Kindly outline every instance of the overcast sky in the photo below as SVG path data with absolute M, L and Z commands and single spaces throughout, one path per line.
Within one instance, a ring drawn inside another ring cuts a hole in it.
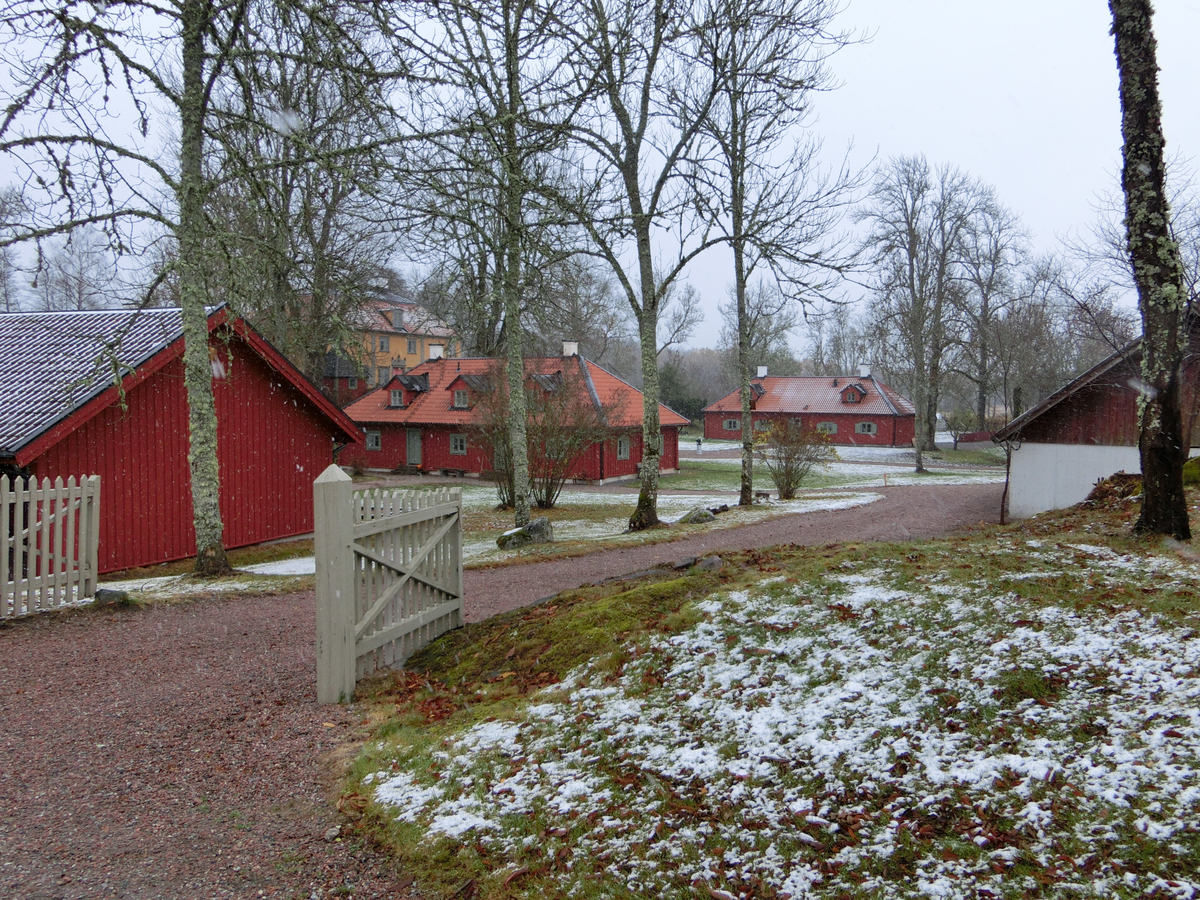
M 843 86 L 818 98 L 815 130 L 825 138 L 826 149 L 842 152 L 851 139 L 860 164 L 877 152 L 880 159 L 922 153 L 933 163 L 948 162 L 995 186 L 1002 201 L 1021 215 L 1037 249 L 1056 249 L 1059 237 L 1087 230 L 1097 195 L 1119 188 L 1120 115 L 1108 3 L 1098 0 L 849 0 L 840 20 L 843 26 L 871 36 L 867 43 L 846 48 L 833 58 L 832 67 Z M 1159 43 L 1160 80 L 1168 155 L 1198 156 L 1200 145 L 1200 0 L 1157 0 L 1154 26 Z M 725 254 L 714 253 L 688 274 L 705 296 L 709 327 L 718 324 L 715 308 L 731 278 Z M 706 327 L 696 346 L 713 344 Z

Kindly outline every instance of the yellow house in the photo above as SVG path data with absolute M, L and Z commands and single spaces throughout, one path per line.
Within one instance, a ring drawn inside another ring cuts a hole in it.
M 443 357 L 455 357 L 461 353 L 461 342 L 447 325 L 431 315 L 425 308 L 413 302 L 391 299 L 371 301 L 365 313 L 363 327 L 359 329 L 362 342 L 361 362 L 369 387 L 375 387 L 386 382 L 395 374 L 400 374 L 428 360 Z

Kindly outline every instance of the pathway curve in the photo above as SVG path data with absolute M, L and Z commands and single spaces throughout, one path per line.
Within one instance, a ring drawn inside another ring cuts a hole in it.
M 330 800 L 332 757 L 366 732 L 356 707 L 319 707 L 315 701 L 314 602 L 310 592 L 269 597 L 215 597 L 138 609 L 88 609 L 23 620 L 0 627 L 0 897 L 27 900 L 246 898 L 400 898 L 406 884 L 387 859 L 349 839 L 326 840 L 326 831 L 341 821 Z M 601 552 L 569 560 L 468 572 L 468 617 L 473 620 L 545 597 L 564 588 L 728 548 L 933 536 L 997 517 L 1000 485 L 889 488 L 883 501 L 855 509 L 805 514 L 660 545 Z

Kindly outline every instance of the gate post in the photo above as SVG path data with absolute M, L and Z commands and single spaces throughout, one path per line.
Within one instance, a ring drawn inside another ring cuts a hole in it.
M 331 465 L 314 481 L 314 545 L 316 570 L 317 698 L 321 704 L 349 702 L 353 696 L 356 679 L 354 554 L 353 550 L 352 479 L 336 465 Z

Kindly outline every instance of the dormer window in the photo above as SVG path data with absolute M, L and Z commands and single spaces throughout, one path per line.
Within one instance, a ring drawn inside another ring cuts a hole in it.
M 394 408 L 404 408 L 404 393 L 403 389 L 392 389 L 390 392 L 390 406 Z
M 845 403 L 855 404 L 860 403 L 866 395 L 866 391 L 861 386 L 855 385 L 849 385 L 842 393 L 842 401 Z
M 469 406 L 469 396 L 467 390 L 458 390 L 456 389 L 453 394 L 453 409 L 467 409 Z
M 401 330 L 403 327 L 403 316 L 402 311 L 397 309 L 392 311 L 391 315 L 392 327 L 397 330 Z

